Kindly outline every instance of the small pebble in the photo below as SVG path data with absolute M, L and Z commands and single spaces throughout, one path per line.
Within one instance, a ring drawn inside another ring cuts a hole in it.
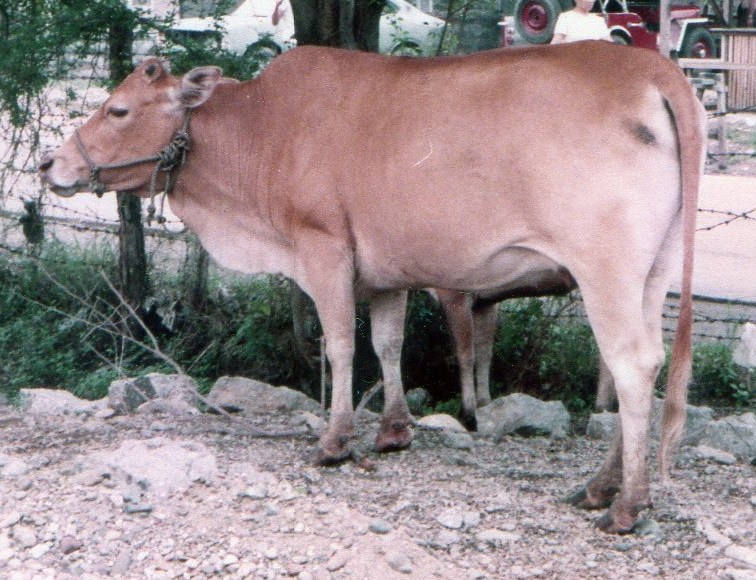
M 372 532 L 378 534 L 387 534 L 393 529 L 391 524 L 383 520 L 378 519 L 374 519 L 370 521 L 368 529 Z
M 61 539 L 59 548 L 62 553 L 66 555 L 74 552 L 78 550 L 82 547 L 81 541 L 77 538 L 73 536 L 67 535 Z
M 412 564 L 409 558 L 406 554 L 399 552 L 394 552 L 386 555 L 386 561 L 393 570 L 405 574 L 411 574 L 413 570 Z

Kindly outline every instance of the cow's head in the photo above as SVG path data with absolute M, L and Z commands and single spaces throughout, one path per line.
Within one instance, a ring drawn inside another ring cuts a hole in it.
M 109 190 L 128 191 L 143 196 L 148 195 L 151 175 L 156 163 L 139 161 L 153 157 L 170 143 L 179 130 L 188 111 L 201 105 L 210 97 L 221 78 L 221 71 L 216 67 L 195 68 L 180 79 L 172 76 L 166 64 L 158 59 L 149 59 L 137 68 L 112 94 L 85 124 L 57 150 L 45 158 L 39 167 L 40 176 L 56 194 L 68 197 L 79 191 L 90 191 L 94 168 L 98 180 Z

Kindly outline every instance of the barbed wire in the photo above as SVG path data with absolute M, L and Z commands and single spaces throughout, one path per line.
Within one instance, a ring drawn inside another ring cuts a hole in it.
M 726 210 L 719 210 L 699 208 L 698 211 L 704 213 L 711 213 L 711 214 L 727 216 L 727 218 L 713 225 L 697 228 L 697 231 L 710 231 L 720 226 L 727 225 L 737 220 L 741 219 L 745 221 L 756 221 L 756 215 L 750 215 L 752 214 L 756 214 L 756 208 L 742 212 L 734 212 Z

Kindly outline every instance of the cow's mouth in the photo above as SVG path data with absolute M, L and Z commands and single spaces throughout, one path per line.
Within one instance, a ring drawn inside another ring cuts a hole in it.
M 61 197 L 68 198 L 73 196 L 79 192 L 83 190 L 83 186 L 75 184 L 71 186 L 64 186 L 50 185 L 50 190 L 57 195 Z

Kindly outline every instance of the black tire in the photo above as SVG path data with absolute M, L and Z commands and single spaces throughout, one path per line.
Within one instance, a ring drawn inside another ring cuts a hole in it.
M 703 27 L 697 27 L 687 31 L 685 37 L 681 46 L 679 56 L 683 58 L 714 58 L 716 51 L 715 39 L 710 31 Z
M 402 41 L 392 48 L 391 55 L 398 56 L 409 56 L 416 57 L 422 54 L 421 48 L 416 43 L 408 41 Z
M 243 57 L 247 59 L 258 58 L 271 59 L 281 54 L 281 48 L 272 40 L 267 38 L 263 38 L 248 46 L 245 51 Z
M 623 46 L 627 46 L 631 45 L 631 42 L 626 35 L 618 32 L 612 32 L 610 36 L 613 43 Z
M 552 39 L 555 25 L 562 8 L 558 0 L 517 0 L 514 11 L 515 27 L 522 38 L 529 43 L 536 44 L 546 44 Z

